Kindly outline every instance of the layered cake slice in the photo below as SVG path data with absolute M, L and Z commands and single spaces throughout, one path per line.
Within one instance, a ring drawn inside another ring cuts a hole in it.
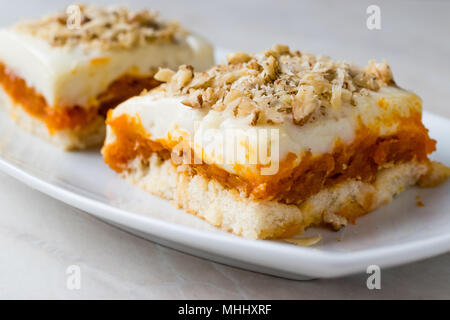
M 389 65 L 371 62 L 365 68 L 298 51 L 292 51 L 286 46 L 279 45 L 255 56 L 240 52 L 228 55 L 228 62 L 214 67 L 205 72 L 194 72 L 191 66 L 183 66 L 176 72 L 162 68 L 154 77 L 165 83 L 152 91 L 130 99 L 109 112 L 107 119 L 107 137 L 102 152 L 107 164 L 132 183 L 156 195 L 171 200 L 179 207 L 228 232 L 254 239 L 269 239 L 289 237 L 305 230 L 308 226 L 325 225 L 338 229 L 359 217 L 392 200 L 394 196 L 408 186 L 418 183 L 433 185 L 446 178 L 449 169 L 429 160 L 428 155 L 435 150 L 436 142 L 430 138 L 421 120 L 421 99 L 413 93 L 400 88 L 394 82 Z
M 21 126 L 36 134 L 66 149 L 83 148 L 103 143 L 105 133 L 104 119 L 107 110 L 146 89 L 150 89 L 160 84 L 153 76 L 159 67 L 177 68 L 183 64 L 190 64 L 201 70 L 210 67 L 213 63 L 213 49 L 205 40 L 184 30 L 176 23 L 162 20 L 156 13 L 147 10 L 133 12 L 124 7 L 72 6 L 71 14 L 59 13 L 34 21 L 23 22 L 13 27 L 0 29 L 0 94 L 1 102 Z

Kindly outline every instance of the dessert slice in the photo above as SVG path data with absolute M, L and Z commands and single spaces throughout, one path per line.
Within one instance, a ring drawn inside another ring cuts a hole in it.
M 132 12 L 123 7 L 112 7 L 72 6 L 73 16 L 63 13 L 54 14 L 37 21 L 25 22 L 11 28 L 0 29 L 0 98 L 13 117 L 21 126 L 42 137 L 66 149 L 84 148 L 101 144 L 105 135 L 105 127 L 104 120 L 106 111 L 132 96 L 137 95 L 145 89 L 150 89 L 161 84 L 152 77 L 159 67 L 178 68 L 179 65 L 188 63 L 201 70 L 210 67 L 213 63 L 213 49 L 205 40 L 182 29 L 175 23 L 161 20 L 157 14 L 147 11 Z
M 395 85 L 389 65 L 372 62 L 365 68 L 298 51 L 293 52 L 286 46 L 279 45 L 256 56 L 240 52 L 229 55 L 227 64 L 218 65 L 205 72 L 195 73 L 191 67 L 182 65 L 176 73 L 162 69 L 154 77 L 166 83 L 148 93 L 132 98 L 109 112 L 107 119 L 107 136 L 102 153 L 107 164 L 131 182 L 152 193 L 172 201 L 179 207 L 226 231 L 249 238 L 260 239 L 290 237 L 313 225 L 329 225 L 337 229 L 388 202 L 406 187 L 422 181 L 429 186 L 449 175 L 446 166 L 433 165 L 428 156 L 435 148 L 436 142 L 430 138 L 421 120 L 421 101 L 418 96 Z

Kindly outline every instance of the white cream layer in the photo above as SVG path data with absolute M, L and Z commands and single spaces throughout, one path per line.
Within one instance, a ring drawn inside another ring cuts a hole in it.
M 111 50 L 107 51 L 87 49 L 80 46 L 72 49 L 51 46 L 44 40 L 21 33 L 13 29 L 0 29 L 0 62 L 26 81 L 27 85 L 34 88 L 37 92 L 44 96 L 50 106 L 67 107 L 76 105 L 84 107 L 89 106 L 98 95 L 107 89 L 108 85 L 121 76 L 127 73 L 143 76 L 152 75 L 160 66 L 175 69 L 182 64 L 191 64 L 198 70 L 204 70 L 214 63 L 213 50 L 210 44 L 200 37 L 195 35 L 188 35 L 186 39 L 175 44 L 151 44 L 131 49 Z
M 354 139 L 361 120 L 367 127 L 376 126 L 381 136 L 395 133 L 397 126 L 394 122 L 389 123 L 382 120 L 391 118 L 394 114 L 407 118 L 413 111 L 421 111 L 421 99 L 412 93 L 395 87 L 388 87 L 367 96 L 358 97 L 357 106 L 343 106 L 341 116 L 334 118 L 328 118 L 299 126 L 289 121 L 280 125 L 250 126 L 248 119 L 231 117 L 225 113 L 211 110 L 193 109 L 182 104 L 180 98 L 158 98 L 157 94 L 151 94 L 130 99 L 117 107 L 113 112 L 113 118 L 124 114 L 138 118 L 153 140 L 172 141 L 182 137 L 193 148 L 197 157 L 202 156 L 204 161 L 215 164 L 229 172 L 244 175 L 253 175 L 258 173 L 257 164 L 266 164 L 269 159 L 274 165 L 285 159 L 288 153 L 296 154 L 298 163 L 306 150 L 315 154 L 331 153 L 337 140 L 349 145 Z M 113 131 L 108 128 L 106 144 L 112 143 L 115 139 Z M 382 97 L 386 101 L 382 108 L 377 103 Z M 272 174 L 269 168 L 266 174 Z M 262 156 L 264 152 L 270 157 Z

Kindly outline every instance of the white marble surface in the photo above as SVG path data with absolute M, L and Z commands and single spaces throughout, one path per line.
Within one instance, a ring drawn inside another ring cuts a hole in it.
M 232 268 L 196 258 L 162 247 L 128 234 L 92 218 L 88 215 L 41 194 L 0 173 L 0 298 L 209 298 L 220 299 L 239 298 L 268 299 L 291 298 L 303 299 L 318 298 L 450 298 L 450 254 L 404 266 L 382 271 L 382 290 L 370 292 L 366 287 L 367 275 L 362 274 L 339 279 L 299 282 L 275 278 Z M 152 1 L 151 5 L 161 11 L 167 17 L 180 20 L 187 26 L 205 35 L 221 47 L 245 50 L 260 50 L 278 42 L 287 43 L 296 48 L 352 60 L 362 64 L 370 58 L 386 58 L 392 67 L 397 81 L 401 86 L 412 89 L 423 97 L 425 109 L 450 117 L 449 99 L 450 69 L 450 1 L 317 1 L 311 2 L 289 1 L 243 1 L 229 0 L 225 1 Z M 70 1 L 0 0 L 0 25 L 7 25 L 21 18 L 47 12 Z M 382 27 L 381 31 L 370 31 L 365 27 L 366 9 L 369 4 L 377 4 L 381 7 Z M 81 269 L 81 290 L 68 290 L 66 286 L 66 268 L 71 265 L 78 265 Z M 126 1 L 137 8 L 146 1 Z

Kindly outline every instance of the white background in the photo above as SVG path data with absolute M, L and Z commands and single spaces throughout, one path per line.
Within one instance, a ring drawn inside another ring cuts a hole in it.
M 84 213 L 60 203 L 27 187 L 0 173 L 0 298 L 249 298 L 253 299 L 302 298 L 450 298 L 450 254 L 406 266 L 382 271 L 382 290 L 370 292 L 365 286 L 367 275 L 363 274 L 340 279 L 299 282 L 280 279 L 231 268 L 192 257 L 145 241 L 118 230 L 94 219 Z M 413 90 L 423 98 L 425 109 L 450 117 L 449 97 L 450 73 L 450 2 L 444 1 L 267 1 L 257 0 L 191 1 L 126 1 L 137 9 L 143 6 L 159 10 L 164 17 L 179 20 L 186 27 L 204 35 L 217 46 L 239 50 L 259 51 L 278 43 L 288 43 L 292 48 L 327 54 L 335 58 L 351 60 L 361 64 L 372 58 L 379 60 L 385 58 L 392 67 L 396 81 L 401 86 Z M 36 16 L 65 7 L 70 1 L 0 0 L 0 25 L 5 26 L 23 18 Z M 366 7 L 375 3 L 381 7 L 381 31 L 369 31 L 366 27 Z M 81 266 L 82 277 L 81 290 L 71 291 L 66 288 L 66 268 L 73 264 Z M 110 1 L 90 1 L 100 3 L 118 3 Z

